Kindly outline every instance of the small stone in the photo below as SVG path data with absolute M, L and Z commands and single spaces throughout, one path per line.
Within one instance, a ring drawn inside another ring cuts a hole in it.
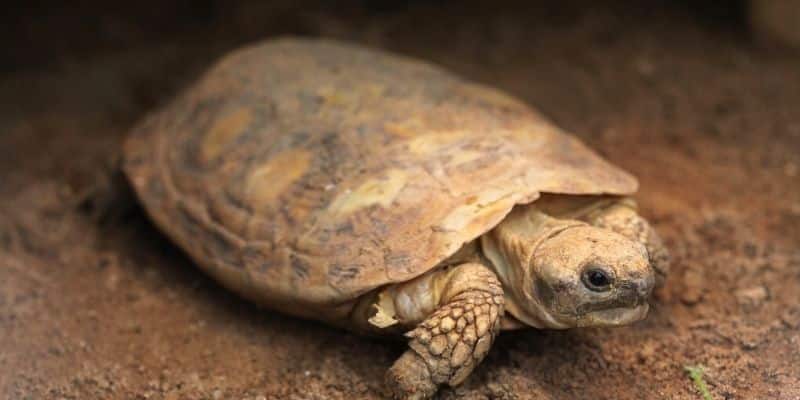
M 638 356 L 640 362 L 644 362 L 654 357 L 656 353 L 656 347 L 655 343 L 651 342 L 647 342 L 643 345 L 642 345 L 639 351 Z
M 783 324 L 788 327 L 795 329 L 800 328 L 800 308 L 794 308 L 788 310 L 781 314 L 780 319 Z
M 756 349 L 760 345 L 760 341 L 747 340 L 751 338 L 748 338 L 741 340 L 741 346 L 746 350 L 752 350 Z
M 494 382 L 489 382 L 486 386 L 491 396 L 491 398 L 495 398 L 500 399 L 505 398 L 507 394 L 507 389 L 502 385 L 498 383 Z
M 747 307 L 757 307 L 761 305 L 768 297 L 768 293 L 767 289 L 763 286 L 757 286 L 738 290 L 735 293 L 736 298 L 739 305 Z
M 98 377 L 96 381 L 99 388 L 106 390 L 109 389 L 111 385 L 109 381 L 106 379 L 102 377 Z
M 701 301 L 703 293 L 704 277 L 701 271 L 697 269 L 690 269 L 685 272 L 683 279 L 683 283 L 684 289 L 681 295 L 681 301 L 688 305 L 693 305 Z

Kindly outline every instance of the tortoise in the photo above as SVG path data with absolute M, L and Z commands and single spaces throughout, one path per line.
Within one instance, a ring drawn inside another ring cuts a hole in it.
M 521 101 L 492 88 L 460 78 L 442 68 L 423 61 L 334 40 L 283 37 L 245 46 L 222 57 L 194 84 L 134 127 L 124 146 L 122 168 L 147 214 L 194 262 L 224 286 L 274 311 L 325 322 L 357 332 L 408 338 L 409 348 L 385 374 L 389 391 L 397 398 L 430 398 L 441 385 L 459 385 L 484 358 L 500 330 L 533 327 L 543 329 L 624 325 L 646 317 L 651 289 L 664 278 L 668 268 L 667 251 L 632 199 L 639 183 L 632 175 L 614 166 Z

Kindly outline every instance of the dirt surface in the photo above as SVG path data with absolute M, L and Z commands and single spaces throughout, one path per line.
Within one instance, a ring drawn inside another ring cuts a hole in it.
M 168 99 L 215 58 L 242 43 L 282 33 L 337 37 L 432 60 L 468 77 L 497 86 L 528 101 L 613 161 L 640 177 L 642 210 L 664 236 L 674 256 L 673 272 L 645 321 L 623 328 L 562 331 L 525 331 L 503 334 L 481 366 L 462 387 L 442 390 L 442 399 L 702 399 L 684 367 L 701 365 L 712 399 L 800 399 L 800 56 L 757 49 L 732 14 L 659 3 L 617 2 L 588 9 L 577 6 L 496 5 L 492 2 L 415 2 L 405 6 L 284 6 L 277 3 L 202 3 L 204 8 L 148 8 L 146 13 L 87 7 L 71 17 L 62 9 L 14 10 L 29 22 L 3 25 L 15 31 L 0 82 L 0 299 L 0 399 L 332 399 L 381 398 L 383 373 L 403 350 L 403 344 L 365 338 L 257 308 L 216 285 L 152 227 L 139 210 L 101 225 L 81 198 L 86 189 L 102 182 L 121 140 L 135 120 Z

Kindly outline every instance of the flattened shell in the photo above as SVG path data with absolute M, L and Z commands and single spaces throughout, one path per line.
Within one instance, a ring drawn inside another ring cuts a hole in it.
M 135 129 L 125 146 L 125 169 L 148 214 L 201 266 L 232 289 L 281 311 L 321 319 L 339 318 L 330 308 L 387 283 L 405 281 L 421 274 L 500 222 L 515 204 L 533 202 L 541 192 L 576 194 L 630 194 L 636 190 L 636 179 L 613 166 L 516 99 L 494 90 L 459 78 L 428 63 L 332 41 L 285 38 L 243 48 L 223 58 L 194 85 L 164 109 L 151 115 Z

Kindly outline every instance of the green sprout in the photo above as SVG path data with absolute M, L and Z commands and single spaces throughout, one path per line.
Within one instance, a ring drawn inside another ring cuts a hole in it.
M 684 370 L 688 373 L 690 378 L 691 378 L 696 389 L 701 395 L 704 400 L 713 400 L 706 383 L 703 377 L 704 372 L 703 367 L 698 365 L 699 366 L 684 366 Z

